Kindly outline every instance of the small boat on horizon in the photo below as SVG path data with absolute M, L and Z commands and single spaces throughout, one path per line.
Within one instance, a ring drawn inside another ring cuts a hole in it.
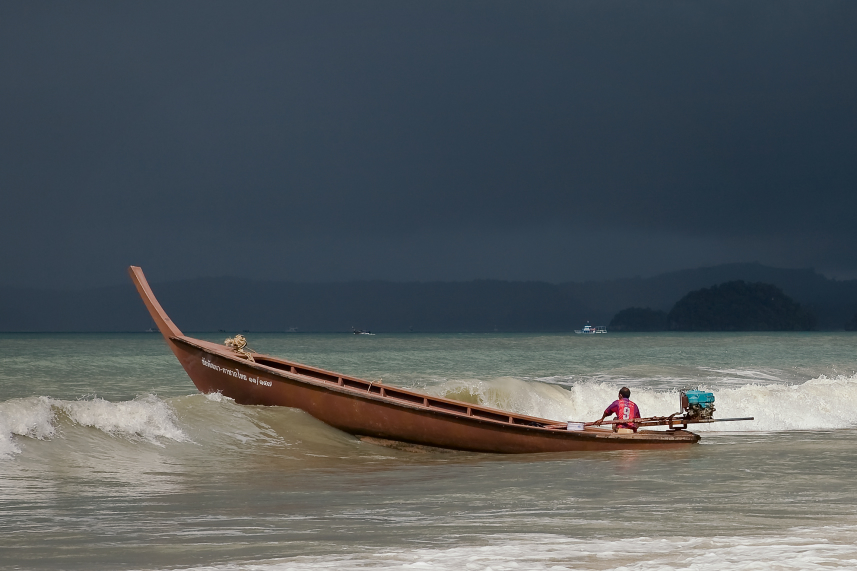
M 686 430 L 689 423 L 704 423 L 746 419 L 718 419 L 694 413 L 690 407 L 669 416 L 630 419 L 641 429 L 637 432 L 624 433 L 586 423 L 545 419 L 436 396 L 339 373 L 256 352 L 248 348 L 246 339 L 240 334 L 219 344 L 186 336 L 169 318 L 155 297 L 140 267 L 130 266 L 129 272 L 138 292 L 166 342 L 198 390 L 204 393 L 220 393 L 239 404 L 292 407 L 300 409 L 331 426 L 360 438 L 384 442 L 400 442 L 433 447 L 488 453 L 534 453 L 676 447 L 698 442 L 701 436 Z M 668 430 L 646 430 L 652 426 L 666 426 Z
M 575 330 L 574 331 L 575 334 L 606 334 L 607 332 L 606 326 L 599 326 L 593 327 L 587 322 L 583 329 Z
M 352 327 L 352 333 L 356 335 L 374 335 L 376 334 L 368 330 L 354 329 L 356 328 Z

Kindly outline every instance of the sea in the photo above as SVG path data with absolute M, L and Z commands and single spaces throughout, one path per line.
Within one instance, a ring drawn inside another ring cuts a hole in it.
M 297 409 L 239 405 L 221 394 L 199 394 L 158 334 L 0 334 L 0 569 L 45 570 L 444 570 L 666 570 L 857 569 L 857 333 L 673 333 L 584 335 L 564 334 L 250 334 L 244 333 L 255 350 L 397 386 L 561 421 L 595 421 L 624 385 L 644 415 L 666 415 L 678 411 L 680 388 L 700 388 L 715 393 L 716 418 L 755 416 L 753 421 L 699 426 L 702 442 L 681 449 L 518 455 L 480 454 L 367 442 L 331 428 Z M 197 334 L 204 339 L 221 342 L 225 334 Z

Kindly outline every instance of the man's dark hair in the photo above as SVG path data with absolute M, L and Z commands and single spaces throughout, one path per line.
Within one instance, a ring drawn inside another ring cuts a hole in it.
M 630 389 L 626 387 L 622 387 L 619 392 L 619 395 L 623 398 L 630 398 L 630 393 L 631 395 Z

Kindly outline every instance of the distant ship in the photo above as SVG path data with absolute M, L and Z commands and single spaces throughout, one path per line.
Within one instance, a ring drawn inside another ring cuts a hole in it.
M 352 327 L 352 333 L 356 335 L 375 335 L 375 334 L 368 330 L 366 330 L 356 329 Z
M 601 326 L 593 327 L 587 323 L 583 329 L 578 330 L 574 330 L 574 333 L 579 334 L 606 334 L 607 330 L 605 326 Z

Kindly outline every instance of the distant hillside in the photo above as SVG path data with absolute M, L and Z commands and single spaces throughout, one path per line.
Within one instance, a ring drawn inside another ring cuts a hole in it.
M 759 282 L 753 283 L 737 280 L 690 292 L 677 302 L 668 315 L 669 329 L 681 331 L 802 331 L 811 330 L 815 324 L 815 318 L 775 286 Z
M 660 310 L 654 310 L 650 308 L 645 308 L 631 307 L 619 311 L 612 319 L 609 324 L 609 331 L 620 331 L 643 332 L 664 331 L 668 329 L 668 319 L 667 312 Z
M 603 326 L 622 308 L 643 307 L 667 311 L 688 292 L 734 280 L 772 283 L 817 316 L 819 329 L 841 329 L 857 312 L 857 281 L 832 281 L 810 270 L 789 270 L 765 267 L 758 264 L 733 264 L 671 273 L 654 277 L 578 283 L 511 282 L 497 281 L 393 283 L 389 282 L 318 283 L 260 282 L 235 278 L 210 278 L 154 284 L 153 289 L 175 322 L 185 331 L 286 331 L 293 327 L 301 331 L 350 331 L 351 326 L 379 331 L 571 331 L 588 322 Z M 143 331 L 153 325 L 129 280 L 127 285 L 79 291 L 54 291 L 0 287 L 0 331 Z
M 562 331 L 573 329 L 584 313 L 576 302 L 555 285 L 536 282 L 479 281 L 455 283 L 407 283 L 373 282 L 306 284 L 275 282 L 257 282 L 234 278 L 208 278 L 151 285 L 159 301 L 177 325 L 185 331 L 287 331 L 292 328 L 302 331 L 350 331 L 352 327 L 383 331 Z M 28 290 L 0 290 L 0 331 L 142 331 L 154 325 L 131 283 L 127 285 L 74 292 L 55 292 Z

